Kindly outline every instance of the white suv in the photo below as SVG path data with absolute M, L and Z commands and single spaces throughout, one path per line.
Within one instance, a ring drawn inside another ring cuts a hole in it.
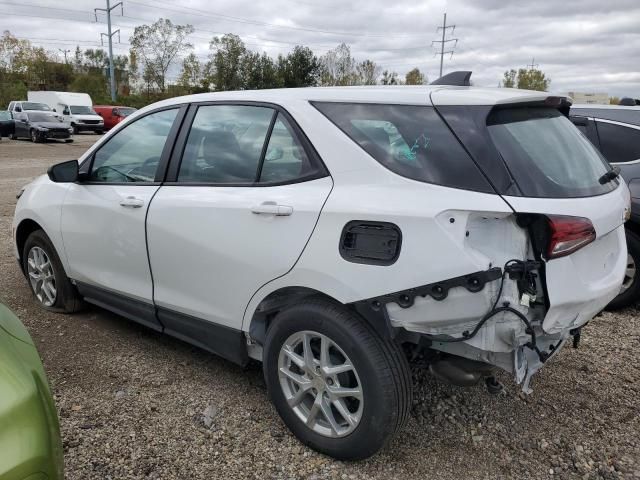
M 421 357 L 437 377 L 459 385 L 472 385 L 485 378 L 494 390 L 493 368 L 507 370 L 528 392 L 531 376 L 619 292 L 626 268 L 624 222 L 629 209 L 629 189 L 566 117 L 569 101 L 540 92 L 433 85 L 410 87 L 319 88 L 213 93 L 171 99 L 149 106 L 128 117 L 76 161 L 58 164 L 25 188 L 18 201 L 13 225 L 17 256 L 37 300 L 47 309 L 72 313 L 85 300 L 244 365 L 251 358 L 262 361 L 269 394 L 283 420 L 304 444 L 340 459 L 358 459 L 374 454 L 406 421 L 412 400 L 408 356 Z

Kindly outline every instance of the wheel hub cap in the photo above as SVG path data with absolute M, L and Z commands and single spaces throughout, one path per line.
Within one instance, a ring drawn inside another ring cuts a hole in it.
M 313 331 L 302 331 L 291 335 L 282 346 L 279 356 L 278 363 L 280 386 L 289 405 L 301 421 L 316 433 L 328 437 L 342 437 L 351 433 L 358 425 L 362 417 L 363 407 L 363 395 L 362 386 L 357 372 L 350 359 L 338 345 L 327 336 Z
M 29 251 L 27 261 L 28 276 L 31 286 L 36 297 L 44 306 L 50 307 L 55 304 L 57 293 L 54 271 L 50 260 L 47 254 L 42 248 L 35 246 Z
M 628 254 L 627 265 L 623 282 L 620 293 L 623 293 L 631 287 L 635 278 L 637 268 L 634 260 L 632 256 Z

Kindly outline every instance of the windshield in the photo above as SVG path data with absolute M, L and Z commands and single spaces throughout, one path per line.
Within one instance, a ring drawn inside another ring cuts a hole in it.
M 27 102 L 22 102 L 22 107 L 23 111 L 51 111 L 51 108 L 47 105 L 43 103 Z
M 36 112 L 29 112 L 27 117 L 30 122 L 62 122 L 62 119 L 59 118 L 52 114 Z
M 618 186 L 618 179 L 601 184 L 599 180 L 610 168 L 607 162 L 583 134 L 563 115 L 557 109 L 538 107 L 523 107 L 493 110 L 487 118 L 487 125 L 492 140 L 524 195 L 530 197 L 564 198 L 592 196 L 610 192 Z
M 136 109 L 134 108 L 118 108 L 116 111 L 119 116 L 126 117 L 130 115 L 136 111 Z
M 87 106 L 70 106 L 70 108 L 71 114 L 82 115 L 97 115 L 97 114 L 91 107 Z
M 0 111 L 0 121 L 2 121 L 11 120 L 12 118 L 10 112 L 6 111 Z

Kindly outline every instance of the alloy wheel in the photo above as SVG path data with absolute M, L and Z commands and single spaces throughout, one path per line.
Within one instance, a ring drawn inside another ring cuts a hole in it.
M 303 423 L 315 432 L 326 437 L 343 437 L 354 431 L 362 418 L 363 406 L 363 394 L 362 385 L 353 363 L 341 348 L 327 336 L 313 331 L 300 331 L 290 336 L 281 347 L 278 360 L 278 373 L 281 387 L 288 404 Z
M 625 276 L 622 284 L 620 293 L 623 293 L 629 289 L 633 283 L 637 273 L 637 267 L 633 258 L 630 254 L 628 254 L 627 263 L 627 267 L 625 272 Z
M 56 301 L 57 293 L 54 270 L 51 262 L 48 256 L 44 250 L 38 246 L 34 246 L 29 252 L 27 262 L 29 280 L 35 295 L 42 305 L 49 307 L 53 306 Z

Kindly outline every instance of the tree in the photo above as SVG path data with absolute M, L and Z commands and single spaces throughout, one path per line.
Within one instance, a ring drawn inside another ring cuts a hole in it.
M 516 84 L 516 81 L 517 73 L 515 69 L 510 69 L 512 70 L 505 71 L 503 76 L 502 87 L 507 88 L 515 88 Z
M 380 67 L 376 63 L 372 61 L 367 59 L 357 64 L 356 68 L 357 80 L 356 84 L 365 85 L 374 85 L 377 83 L 377 79 L 380 74 Z
M 343 43 L 334 48 L 321 57 L 321 66 L 320 83 L 324 86 L 340 86 L 353 85 L 357 82 L 356 65 L 356 61 L 351 55 L 350 47 Z
M 517 85 L 519 89 L 524 89 L 542 91 L 548 91 L 550 80 L 540 69 L 519 69 L 518 76 L 518 81 Z
M 278 58 L 278 74 L 281 80 L 282 86 L 286 88 L 291 88 L 311 86 L 315 85 L 320 71 L 320 62 L 309 48 L 297 45 L 285 58 L 281 54 Z
M 405 85 L 423 85 L 428 82 L 425 76 L 418 68 L 415 68 L 406 73 L 405 78 Z
M 399 85 L 401 84 L 399 79 L 398 78 L 398 74 L 394 71 L 395 72 L 390 72 L 387 70 L 385 70 L 382 75 L 381 84 L 384 85 Z
M 609 98 L 609 104 L 614 105 L 618 105 L 620 101 L 620 98 L 616 96 L 614 96 Z
M 214 85 L 216 90 L 228 91 L 229 90 L 240 90 L 243 86 L 243 58 L 247 51 L 246 46 L 239 36 L 232 34 L 226 34 L 221 37 L 214 37 L 210 44 L 210 48 L 213 52 L 210 56 L 210 64 L 209 68 L 211 77 L 210 82 Z
M 540 69 L 528 69 L 522 68 L 517 71 L 513 69 L 504 72 L 502 86 L 508 88 L 515 88 L 542 91 L 548 90 L 551 81 Z
M 203 69 L 198 57 L 193 53 L 191 53 L 183 59 L 181 72 L 178 83 L 187 90 L 190 91 L 200 86 L 202 81 Z
M 194 29 L 192 25 L 175 25 L 168 19 L 161 18 L 151 25 L 143 25 L 135 27 L 133 35 L 130 39 L 131 49 L 143 68 L 143 77 L 149 86 L 155 83 L 161 92 L 166 91 L 166 76 L 169 69 L 182 55 L 193 48 L 192 44 L 187 41 L 187 36 L 193 33 Z

